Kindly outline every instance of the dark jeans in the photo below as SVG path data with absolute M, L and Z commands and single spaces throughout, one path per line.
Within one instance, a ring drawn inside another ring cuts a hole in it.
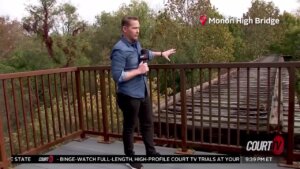
M 151 104 L 150 100 L 148 96 L 147 97 L 143 99 L 139 99 L 128 96 L 118 92 L 117 97 L 117 102 L 119 106 L 123 113 L 123 137 L 124 151 L 125 155 L 130 156 L 134 155 L 134 148 L 133 144 L 134 140 L 134 131 L 137 124 L 137 118 L 139 118 L 140 127 L 142 136 L 146 151 L 146 155 L 150 155 L 155 153 L 156 152 L 154 147 L 153 138 L 153 118 Z

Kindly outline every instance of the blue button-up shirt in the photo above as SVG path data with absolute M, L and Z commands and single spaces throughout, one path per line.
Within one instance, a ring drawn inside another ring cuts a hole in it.
M 114 46 L 112 50 L 111 57 L 111 62 L 112 76 L 114 80 L 117 84 L 117 92 L 120 93 L 136 98 L 145 98 L 148 89 L 147 84 L 147 80 L 146 76 L 142 75 L 139 75 L 127 81 L 123 80 L 126 75 L 126 71 L 129 71 L 138 68 L 140 62 L 141 50 L 141 45 L 139 41 L 132 43 L 130 42 L 123 36 Z M 153 55 L 152 51 L 149 51 L 149 60 L 153 59 Z

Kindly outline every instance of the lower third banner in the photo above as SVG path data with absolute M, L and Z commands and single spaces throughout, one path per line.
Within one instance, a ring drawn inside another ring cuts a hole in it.
M 129 163 L 133 162 L 150 163 L 240 163 L 240 156 L 230 155 L 172 155 L 150 156 L 137 155 L 133 156 L 113 155 L 15 155 L 11 157 L 11 163 Z

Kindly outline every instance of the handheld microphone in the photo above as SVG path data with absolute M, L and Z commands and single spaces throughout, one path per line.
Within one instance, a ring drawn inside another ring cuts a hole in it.
M 142 63 L 147 63 L 149 59 L 149 51 L 146 49 L 142 49 L 141 52 L 140 60 L 144 62 Z
M 141 52 L 140 61 L 144 62 L 142 63 L 147 63 L 149 59 L 149 51 L 146 49 L 142 49 Z M 144 76 L 147 76 L 147 73 L 145 73 Z

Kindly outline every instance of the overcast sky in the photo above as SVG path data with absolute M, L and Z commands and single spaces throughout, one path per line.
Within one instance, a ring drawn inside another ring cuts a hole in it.
M 57 0 L 58 3 L 69 2 L 77 7 L 80 17 L 85 20 L 93 24 L 95 16 L 103 11 L 109 12 L 117 10 L 122 3 L 130 4 L 130 0 L 111 0 L 107 1 L 101 0 Z M 228 16 L 241 17 L 243 13 L 245 13 L 251 4 L 251 0 L 211 0 L 212 5 L 216 7 L 221 14 Z M 25 8 L 26 4 L 37 4 L 38 0 L 0 0 L 0 16 L 8 16 L 12 19 L 20 20 L 22 17 L 27 15 Z M 278 8 L 279 6 L 280 12 L 286 11 L 291 12 L 295 12 L 297 8 L 300 8 L 300 3 L 295 0 L 265 0 L 268 1 L 273 1 Z M 157 10 L 163 8 L 163 4 L 168 0 L 145 0 L 149 5 L 152 9 Z

